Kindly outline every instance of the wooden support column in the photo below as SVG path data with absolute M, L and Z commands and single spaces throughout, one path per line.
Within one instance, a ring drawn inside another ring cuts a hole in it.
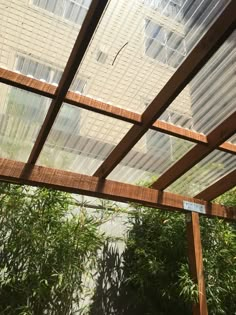
M 207 306 L 205 286 L 203 262 L 202 251 L 201 238 L 200 233 L 199 214 L 194 212 L 190 212 L 192 213 L 186 214 L 187 239 L 188 248 L 189 264 L 191 274 L 194 281 L 198 284 L 199 299 L 198 303 L 193 305 L 193 315 L 208 315 L 208 310 Z

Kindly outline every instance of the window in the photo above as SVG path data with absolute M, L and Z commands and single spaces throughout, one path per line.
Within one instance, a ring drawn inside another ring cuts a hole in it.
M 47 82 L 47 83 L 58 84 L 62 74 L 62 71 L 43 64 L 38 62 L 31 59 L 29 59 L 23 56 L 18 56 L 17 58 L 16 67 L 16 71 L 17 71 L 25 75 L 30 76 L 36 79 Z
M 77 93 L 78 93 L 82 94 L 84 91 L 87 84 L 87 80 L 82 78 L 76 78 L 72 84 L 71 89 L 73 91 Z
M 163 14 L 167 16 L 173 18 L 177 18 L 175 17 L 179 16 L 179 20 L 178 18 L 179 21 L 181 17 L 181 14 L 178 13 L 181 12 L 181 8 L 182 8 L 184 4 L 184 0 L 172 0 L 170 1 L 164 1 L 165 3 L 165 7 L 163 9 Z
M 185 41 L 183 37 L 179 35 L 148 19 L 145 19 L 145 51 L 146 55 L 153 59 L 157 60 L 165 64 L 167 64 L 174 68 L 178 67 L 183 60 L 186 54 Z
M 104 64 L 105 64 L 108 56 L 107 53 L 106 53 L 99 49 L 97 52 L 96 57 L 97 62 Z
M 56 68 L 46 65 L 45 65 L 37 61 L 28 58 L 24 56 L 18 56 L 16 62 L 16 67 L 15 65 L 16 71 L 17 71 L 23 74 L 45 82 L 53 84 L 58 85 L 62 75 L 62 70 L 54 69 Z M 74 81 L 72 85 L 72 90 L 81 94 L 82 94 L 86 86 L 87 82 L 87 80 L 80 78 L 77 77 Z
M 43 122 L 38 121 L 39 113 L 41 110 L 41 117 L 44 117 L 46 113 L 46 108 L 47 108 L 45 99 L 37 95 L 33 96 L 27 92 L 22 90 L 16 92 L 16 88 L 11 88 L 8 104 L 7 113 L 14 116 L 22 116 L 22 119 L 33 121 L 40 124 Z M 24 56 L 17 56 L 15 70 L 23 74 L 34 78 L 40 80 L 53 84 L 58 84 L 62 75 L 62 71 L 28 58 Z M 69 128 L 68 127 L 72 125 L 74 130 L 78 130 L 79 126 L 78 121 L 78 108 L 72 107 L 68 110 L 62 110 L 58 120 L 55 124 L 55 129 L 66 132 Z M 87 83 L 86 79 L 77 78 L 74 82 L 72 87 L 74 91 L 78 92 L 82 94 L 84 90 Z
M 22 90 L 18 90 L 14 88 L 11 88 L 9 95 L 8 105 L 7 110 L 7 114 L 15 117 L 19 116 L 26 121 L 34 122 L 40 124 L 42 123 L 42 121 L 38 121 L 39 117 L 44 117 L 47 106 L 45 99 L 36 94 L 32 94 Z M 23 56 L 17 56 L 15 70 L 20 73 L 31 77 L 45 82 L 58 84 L 60 78 L 62 73 L 61 71 L 53 69 L 52 67 L 48 66 Z
M 186 1 L 187 0 L 140 0 L 144 5 L 156 11 L 158 11 L 162 14 L 173 19 L 175 19 L 178 21 L 180 21 L 182 16 L 181 10 L 182 10 Z
M 58 16 L 60 16 L 66 19 L 67 20 L 80 25 L 82 24 L 85 17 L 89 8 L 91 1 L 92 0 L 32 0 L 33 4 Z

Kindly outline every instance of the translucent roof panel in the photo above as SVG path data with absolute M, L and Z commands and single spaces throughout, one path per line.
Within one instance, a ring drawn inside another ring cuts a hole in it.
M 215 150 L 190 170 L 186 173 L 170 186 L 167 190 L 178 194 L 192 196 L 196 195 L 230 172 L 236 169 L 236 156 L 231 154 L 216 150 Z
M 234 135 L 230 138 L 226 141 L 236 145 L 236 134 Z
M 157 1 L 135 0 L 111 0 L 102 18 L 78 72 L 76 80 L 71 86 L 71 90 L 79 92 L 96 99 L 100 99 L 107 103 L 139 113 L 143 112 L 148 104 L 152 101 L 206 31 L 223 9 L 231 1 L 223 0 L 167 0 Z M 185 110 L 189 116 L 191 112 L 190 93 L 188 89 L 184 94 L 187 104 Z M 83 90 L 77 80 L 83 80 Z
M 202 69 L 162 115 L 160 119 L 170 122 L 176 125 L 191 129 L 202 133 L 207 134 L 218 125 L 232 113 L 235 111 L 236 97 L 236 74 L 235 70 L 236 58 L 236 30 L 226 41 Z
M 28 158 L 41 126 L 46 115 L 50 101 L 50 100 L 44 97 L 31 93 L 15 88 L 0 84 L 0 157 L 26 162 Z
M 14 0 L 8 1 L 0 0 L 0 66 L 12 70 L 21 71 L 19 57 L 24 58 L 25 64 L 23 74 L 33 75 L 34 69 L 36 67 L 35 63 L 39 63 L 46 68 L 47 67 L 59 72 L 60 75 L 65 66 L 90 4 L 92 0 Z M 37 79 L 45 80 L 44 68 L 38 71 Z
M 109 154 L 113 150 L 115 146 L 128 131 L 130 128 L 131 124 L 112 118 L 70 105 L 66 104 L 63 104 L 39 158 L 38 164 L 46 166 L 80 173 L 88 175 L 92 175 Z
M 121 162 L 108 177 L 108 179 L 129 183 L 142 185 L 155 179 L 163 173 L 189 150 L 195 145 L 190 142 L 151 130 L 149 130 L 140 140 Z

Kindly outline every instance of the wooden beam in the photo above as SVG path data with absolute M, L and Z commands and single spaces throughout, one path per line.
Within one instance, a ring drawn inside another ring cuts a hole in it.
M 233 170 L 233 171 L 222 178 L 206 189 L 195 196 L 196 198 L 201 199 L 208 201 L 210 201 L 214 199 L 228 191 L 236 186 L 236 170 Z
M 229 138 L 235 133 L 236 127 L 235 123 L 236 119 L 236 110 L 233 114 L 226 119 L 209 134 L 207 138 L 208 140 L 208 145 L 198 144 L 189 151 L 163 174 L 162 174 L 152 186 L 153 188 L 161 190 L 165 189 L 204 158 L 218 147 L 222 143 Z
M 107 4 L 108 0 L 93 0 L 90 6 L 87 14 L 80 30 L 74 46 L 71 53 L 61 79 L 57 88 L 56 93 L 55 99 L 53 99 L 51 103 L 47 114 L 33 148 L 28 161 L 29 164 L 34 164 L 37 160 L 50 131 L 58 113 L 64 100 L 68 90 L 71 84 L 79 66 L 81 63 L 91 39 Z
M 35 93 L 42 96 L 50 98 L 55 98 L 56 95 L 55 95 L 57 87 L 51 84 L 46 83 L 41 81 L 13 71 L 7 69 L 1 68 L 0 69 L 0 83 L 3 83 L 26 91 Z
M 0 180 L 14 183 L 45 187 L 69 192 L 82 194 L 100 198 L 123 202 L 135 202 L 146 206 L 173 211 L 189 212 L 183 208 L 183 201 L 187 201 L 205 205 L 206 216 L 215 216 L 232 220 L 236 220 L 236 207 L 225 207 L 218 204 L 212 204 L 201 200 L 165 192 L 158 191 L 150 188 L 142 187 L 108 180 L 100 179 L 97 177 L 78 174 L 61 170 L 55 169 L 4 159 L 0 159 Z
M 199 214 L 193 212 L 186 215 L 186 222 L 187 238 L 188 250 L 189 264 L 190 272 L 194 282 L 198 285 L 198 303 L 193 303 L 193 315 L 208 315 L 208 311 L 207 304 L 205 284 L 203 263 L 202 248 L 200 230 L 199 218 Z
M 141 124 L 141 115 L 134 112 L 129 111 L 91 98 L 71 91 L 68 91 L 65 97 L 64 102 L 74 106 L 102 114 L 111 117 L 115 118 L 135 124 Z M 0 68 L 0 82 L 9 85 L 22 89 L 26 91 L 33 92 L 42 96 L 54 99 L 56 97 L 56 93 L 57 87 L 54 85 L 40 81 L 12 71 Z M 197 133 L 194 133 L 197 142 L 202 135 Z
M 188 129 L 173 125 L 173 124 L 165 122 L 160 120 L 156 120 L 151 127 L 152 130 L 154 130 L 174 136 L 180 138 L 184 140 L 190 141 L 196 143 L 202 143 L 206 144 L 207 143 L 207 139 L 205 135 L 202 134 Z M 235 148 L 236 150 L 236 145 Z
M 236 25 L 236 1 L 232 1 L 223 12 L 198 43 L 175 72 L 157 96 L 147 108 L 142 115 L 142 126 L 133 126 L 125 136 L 98 169 L 94 175 L 105 179 L 141 138 L 157 119 L 161 115 L 180 93 L 212 56 L 234 30 Z
M 65 102 L 74 106 L 95 112 L 137 125 L 141 125 L 141 116 L 137 113 L 108 104 L 70 91 L 68 91 L 65 98 Z M 50 98 L 55 98 L 56 86 L 33 79 L 21 74 L 8 70 L 0 68 L 0 82 L 31 92 Z M 184 128 L 159 120 L 157 120 L 151 127 L 150 129 L 196 143 L 207 143 L 207 137 L 200 133 Z M 227 153 L 236 154 L 236 145 L 225 141 L 218 149 Z
M 66 96 L 65 101 L 66 103 L 86 109 L 92 111 L 117 119 L 131 123 L 141 125 L 141 117 L 142 116 L 137 113 L 128 110 L 99 101 L 73 92 L 69 91 Z
M 223 144 L 218 147 L 218 149 L 224 152 L 232 154 L 236 154 L 236 145 L 232 143 L 228 142 L 224 142 Z

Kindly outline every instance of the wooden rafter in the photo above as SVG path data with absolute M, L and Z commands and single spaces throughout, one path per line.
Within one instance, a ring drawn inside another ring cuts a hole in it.
M 228 139 L 235 133 L 236 129 L 235 120 L 236 122 L 236 111 L 227 118 L 218 126 L 212 131 L 210 133 L 207 137 L 208 141 L 208 145 L 198 144 L 196 145 L 172 166 L 163 174 L 162 174 L 152 186 L 153 188 L 161 190 L 165 189 L 189 170 L 213 151 L 221 144 Z
M 236 25 L 236 1 L 232 1 L 226 8 L 215 22 L 179 67 L 157 96 L 147 108 L 142 115 L 142 126 L 133 126 L 125 136 L 98 169 L 94 175 L 105 179 L 141 138 L 145 133 L 167 108 L 185 87 L 197 73 L 207 62 L 234 30 Z
M 43 186 L 48 188 L 57 189 L 68 192 L 89 195 L 95 197 L 124 202 L 135 202 L 143 205 L 167 210 L 178 211 L 186 211 L 183 208 L 183 201 L 187 201 L 201 204 L 205 206 L 207 216 L 216 216 L 232 220 L 236 220 L 236 211 L 235 207 L 230 208 L 222 206 L 218 204 L 213 204 L 198 199 L 187 197 L 143 187 L 126 184 L 108 180 L 99 179 L 98 177 L 90 176 L 34 165 L 24 163 L 5 159 L 0 159 L 0 180 L 21 184 L 27 184 L 35 186 Z
M 220 179 L 212 185 L 207 188 L 206 189 L 195 196 L 196 198 L 201 199 L 208 201 L 210 201 L 214 199 L 228 191 L 236 186 L 236 170 L 234 170 L 228 174 Z
M 82 108 L 124 121 L 137 125 L 141 125 L 141 116 L 137 113 L 108 104 L 70 91 L 66 93 L 65 102 L 77 107 Z M 46 83 L 40 81 L 12 71 L 0 68 L 0 82 L 31 92 L 50 98 L 55 98 L 56 88 L 54 85 Z M 207 137 L 200 133 L 159 120 L 157 120 L 151 127 L 150 129 L 196 143 L 207 143 Z M 236 145 L 228 142 L 226 142 L 218 147 L 219 150 L 236 155 Z
M 79 66 L 83 58 L 88 46 L 97 26 L 106 6 L 108 0 L 93 0 L 80 30 L 74 46 L 71 53 L 55 94 L 56 94 L 50 105 L 48 112 L 45 119 L 35 143 L 29 158 L 28 163 L 33 164 L 36 162 L 45 142 L 54 122 L 64 100 L 68 90 L 73 80 Z

